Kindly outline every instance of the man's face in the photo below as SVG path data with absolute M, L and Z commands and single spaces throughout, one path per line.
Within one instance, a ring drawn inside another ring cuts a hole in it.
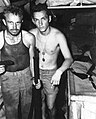
M 46 31 L 49 26 L 49 19 L 47 13 L 46 15 L 46 11 L 42 11 L 38 12 L 34 12 L 34 16 L 33 21 L 34 23 L 40 31 L 41 32 L 46 32 Z
M 6 15 L 6 19 L 5 22 L 7 27 L 8 33 L 9 33 L 14 36 L 18 35 L 21 29 L 21 25 L 22 21 L 21 18 L 17 15 L 10 13 Z

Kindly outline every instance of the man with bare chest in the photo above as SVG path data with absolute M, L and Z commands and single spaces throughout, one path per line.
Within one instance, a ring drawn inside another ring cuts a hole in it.
M 33 70 L 34 72 L 33 64 L 34 50 L 34 42 L 35 38 L 34 35 L 26 31 L 21 29 L 21 27 L 23 20 L 23 14 L 22 10 L 17 7 L 13 6 L 9 6 L 4 12 L 4 15 L 5 19 L 3 19 L 3 21 L 6 26 L 6 30 L 0 32 L 0 59 L 3 64 L 1 65 L 0 66 L 0 74 L 2 74 L 0 78 L 1 82 L 1 89 L 5 107 L 5 111 L 6 119 L 18 119 L 18 107 L 20 101 L 21 103 L 21 107 L 22 119 L 27 119 L 28 117 L 29 112 L 31 104 L 32 92 L 32 76 L 34 75 Z M 6 64 L 6 62 L 11 61 L 11 65 Z
M 73 60 L 71 56 L 71 54 L 68 47 L 66 39 L 63 33 L 62 33 L 57 29 L 53 27 L 52 28 L 49 24 L 51 21 L 51 15 L 50 15 L 48 10 L 45 4 L 38 4 L 32 8 L 32 20 L 34 24 L 38 27 L 29 31 L 34 34 L 36 38 L 36 46 L 39 50 L 40 51 L 39 56 L 39 60 L 40 76 L 40 80 L 41 80 L 43 85 L 42 94 L 42 118 L 45 119 L 46 119 L 44 109 L 45 106 L 43 102 L 45 101 L 45 96 L 47 100 L 47 102 L 48 110 L 50 119 L 54 119 L 55 111 L 54 103 L 56 98 L 57 92 L 58 94 L 58 89 L 57 85 L 59 85 L 61 76 L 66 69 L 69 68 Z M 57 69 L 57 60 L 58 56 L 60 49 L 63 55 L 65 60 L 64 61 L 61 66 Z

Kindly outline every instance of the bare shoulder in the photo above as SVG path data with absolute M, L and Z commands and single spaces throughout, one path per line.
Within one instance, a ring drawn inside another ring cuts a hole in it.
M 34 39 L 35 36 L 33 36 L 35 35 L 30 32 L 22 30 L 24 31 L 22 31 L 22 35 L 24 39 L 25 40 L 30 41 L 30 39 Z
M 27 31 L 23 30 L 22 33 L 23 41 L 26 46 L 29 47 L 29 45 L 30 45 L 34 44 L 35 40 L 35 38 L 34 34 L 31 33 Z
M 35 35 L 36 36 L 38 29 L 36 28 L 32 29 L 29 31 L 29 32 Z
M 63 32 L 62 33 L 59 29 L 52 27 L 52 34 L 54 34 L 55 38 L 58 42 L 66 41 L 66 38 Z
M 3 35 L 3 31 L 0 31 L 0 36 Z
M 56 36 L 64 36 L 64 35 L 59 29 L 55 28 L 53 28 L 54 32 Z
M 0 34 L 0 49 L 3 47 L 4 43 L 3 31 L 1 31 Z

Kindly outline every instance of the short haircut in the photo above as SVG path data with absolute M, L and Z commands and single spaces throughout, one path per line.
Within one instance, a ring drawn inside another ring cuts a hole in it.
M 39 3 L 39 4 L 32 6 L 31 11 L 31 15 L 34 19 L 34 14 L 35 12 L 46 11 L 46 13 L 48 16 L 51 15 L 50 9 L 49 11 L 47 7 L 47 6 L 44 2 L 43 4 Z
M 6 17 L 6 15 L 10 13 L 15 14 L 13 15 L 18 15 L 22 20 L 23 18 L 23 10 L 20 8 L 16 6 L 12 5 L 13 6 L 9 6 L 4 10 L 3 14 L 5 19 Z

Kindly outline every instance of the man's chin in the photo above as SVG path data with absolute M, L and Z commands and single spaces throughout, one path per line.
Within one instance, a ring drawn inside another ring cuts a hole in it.
M 45 29 L 40 29 L 39 28 L 40 32 L 45 32 Z
M 21 32 L 11 32 L 10 34 L 14 36 L 16 36 Z

